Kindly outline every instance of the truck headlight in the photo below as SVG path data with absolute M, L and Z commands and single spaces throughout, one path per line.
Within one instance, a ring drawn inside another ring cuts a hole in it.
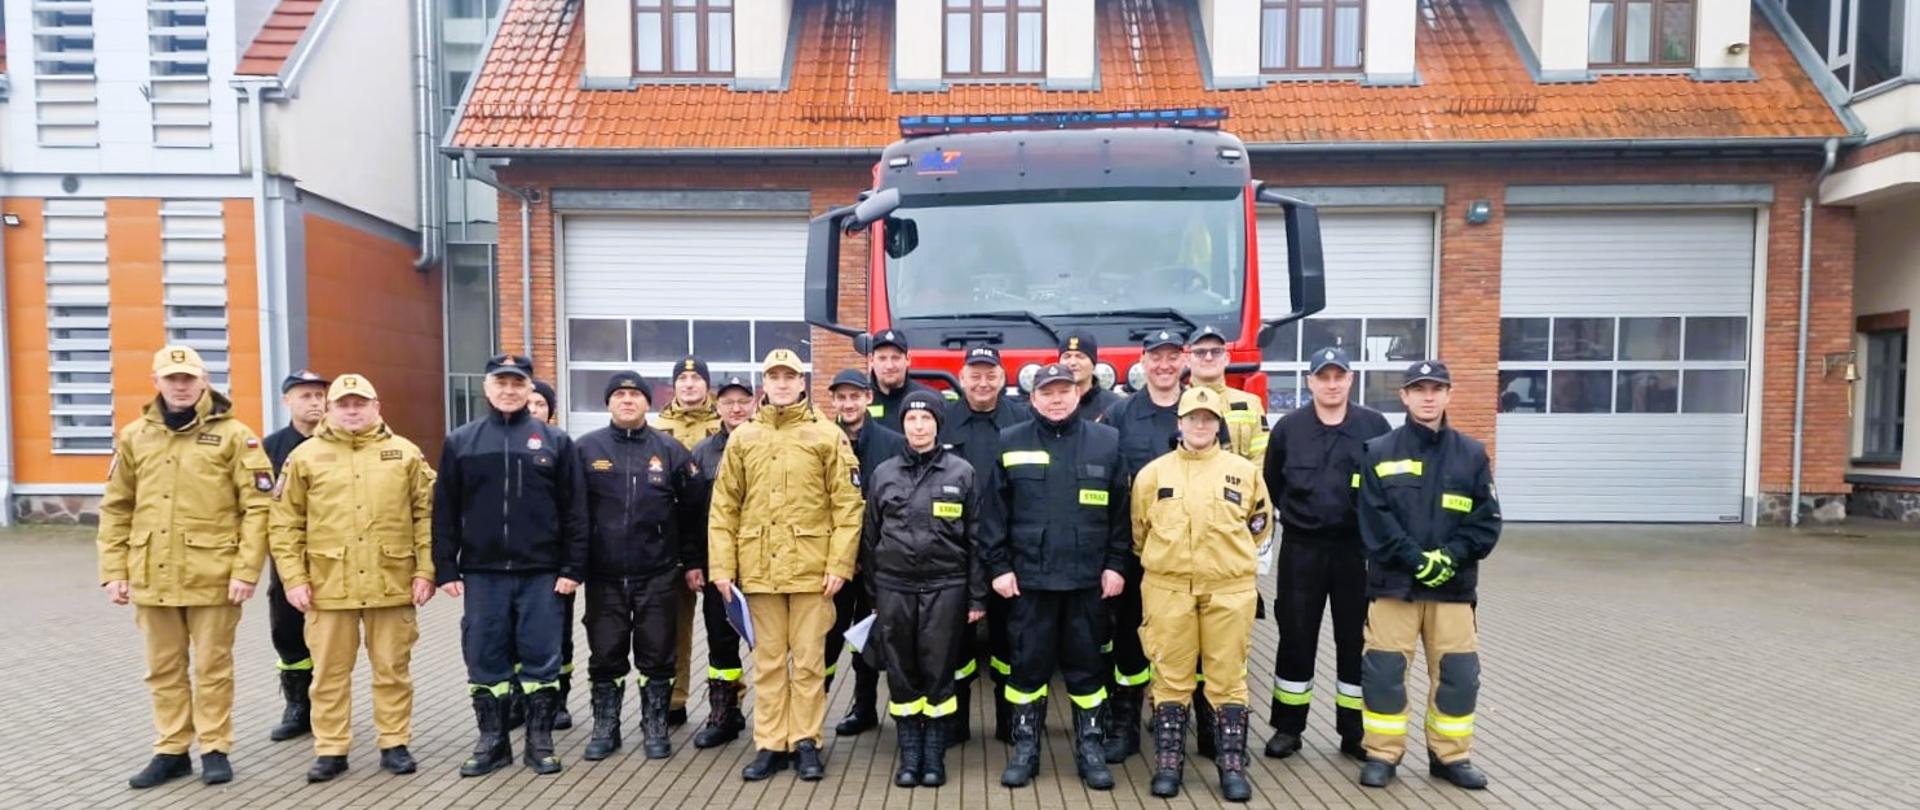
M 1145 388 L 1147 376 L 1144 368 L 1141 363 L 1135 363 L 1129 369 L 1127 376 L 1127 383 L 1130 390 L 1135 391 L 1139 391 Z
M 1117 382 L 1117 370 L 1108 363 L 1097 363 L 1093 371 L 1094 382 L 1100 387 L 1111 390 Z
M 1031 394 L 1035 379 L 1041 368 L 1040 364 L 1028 363 L 1020 368 L 1016 378 L 1018 387 L 1021 391 Z

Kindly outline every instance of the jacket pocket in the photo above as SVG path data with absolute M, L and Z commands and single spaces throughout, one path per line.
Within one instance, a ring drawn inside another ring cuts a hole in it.
M 1048 556 L 1044 541 L 1045 529 L 1040 526 L 1016 526 L 1011 531 L 1012 558 L 1016 572 L 1038 576 L 1048 572 Z
M 348 595 L 346 549 L 341 546 L 315 548 L 310 545 L 306 552 L 309 579 L 315 598 L 328 599 L 345 599 Z
M 402 546 L 382 545 L 380 563 L 385 594 L 389 596 L 405 595 L 410 593 L 412 574 L 416 567 L 416 555 L 412 545 Z
M 144 587 L 149 583 L 148 566 L 151 537 L 151 531 L 139 530 L 133 532 L 129 538 L 128 561 L 127 565 L 130 586 L 137 588 Z
M 234 560 L 237 554 L 237 538 L 231 535 L 200 532 L 189 532 L 184 534 L 185 556 L 184 585 L 189 588 L 224 588 L 230 583 Z
M 766 542 L 764 526 L 741 527 L 735 534 L 735 558 L 734 563 L 736 584 L 743 587 L 747 580 L 762 576 L 766 568 Z

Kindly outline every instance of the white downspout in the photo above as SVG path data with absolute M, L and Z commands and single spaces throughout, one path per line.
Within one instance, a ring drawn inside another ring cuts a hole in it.
M 1789 527 L 1798 527 L 1800 520 L 1806 391 L 1807 381 L 1812 238 L 1814 209 L 1822 184 L 1835 167 L 1838 145 L 1838 139 L 1828 139 L 1824 146 L 1824 161 L 1803 201 L 1797 335 L 1797 354 L 1792 447 Z
M 440 158 L 435 147 L 435 131 L 439 113 L 435 77 L 437 65 L 432 9 L 435 0 L 414 0 L 414 95 L 416 102 L 416 183 L 420 196 L 418 207 L 420 242 L 420 251 L 413 264 L 416 271 L 426 271 L 443 259 L 441 250 L 443 219 L 440 209 L 440 197 L 444 190 L 437 181 Z
M 253 193 L 252 200 L 260 351 L 262 432 L 272 430 L 279 422 L 277 411 L 278 380 L 282 377 L 276 357 L 281 350 L 275 343 L 280 330 L 277 323 L 277 307 L 284 307 L 282 291 L 274 284 L 270 264 L 271 251 L 267 212 L 268 194 L 265 127 L 266 119 L 263 103 L 263 93 L 278 86 L 276 81 L 242 81 L 252 117 L 249 143 Z
M 473 150 L 467 150 L 463 157 L 463 163 L 467 168 L 466 175 L 500 191 L 516 197 L 520 203 L 520 256 L 521 308 L 523 351 L 526 357 L 531 358 L 533 354 L 533 337 L 531 291 L 531 249 L 530 242 L 531 208 L 534 191 L 521 191 L 501 182 L 492 169 L 479 163 Z
M 11 313 L 8 303 L 4 279 L 0 277 L 0 527 L 13 526 L 13 508 L 12 501 L 14 486 L 13 423 L 11 417 L 11 359 L 8 334 L 10 329 Z M 0 268 L 5 266 L 4 240 L 0 238 Z

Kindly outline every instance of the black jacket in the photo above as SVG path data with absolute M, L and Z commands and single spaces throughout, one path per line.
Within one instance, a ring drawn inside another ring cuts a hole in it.
M 870 422 L 876 422 L 897 433 L 901 431 L 904 411 L 902 402 L 907 394 L 917 391 L 928 391 L 937 395 L 941 392 L 920 382 L 908 378 L 902 387 L 892 392 L 884 392 L 875 380 L 872 390 L 872 402 L 868 407 Z
M 879 464 L 869 476 L 868 505 L 864 513 L 860 565 L 868 587 L 922 593 L 965 584 L 971 609 L 985 609 L 986 585 L 977 561 L 976 538 L 981 505 L 975 470 L 963 457 L 938 446 L 925 453 L 908 450 Z
M 446 437 L 434 491 L 433 550 L 436 578 L 440 584 L 460 580 L 465 573 L 557 572 L 561 577 L 580 582 L 588 559 L 588 527 L 584 476 L 571 439 L 558 428 L 533 419 L 526 410 L 504 415 L 490 409 L 488 415 L 457 428 Z
M 993 410 L 985 412 L 974 411 L 965 400 L 950 403 L 943 418 L 939 441 L 964 458 L 981 475 L 985 469 L 999 464 L 999 437 L 1002 430 L 1033 419 L 1030 404 L 1003 395 Z
M 1351 403 L 1340 425 L 1323 425 L 1312 406 L 1299 408 L 1278 420 L 1272 428 L 1265 458 L 1264 478 L 1278 508 L 1283 540 L 1338 542 L 1356 552 L 1361 551 L 1356 508 L 1360 470 L 1364 459 L 1366 441 L 1392 431 L 1391 425 L 1378 411 Z
M 1082 395 L 1080 402 L 1074 413 L 1074 417 L 1093 422 L 1103 422 L 1109 409 L 1122 401 L 1123 397 L 1110 389 L 1104 388 L 1096 383 L 1086 394 Z
M 880 464 L 901 454 L 907 449 L 906 441 L 903 434 L 879 424 L 874 418 L 868 417 L 857 434 L 849 437 L 860 468 L 859 482 L 863 497 L 870 493 L 870 475 Z
M 688 492 L 693 525 L 697 540 L 683 550 L 683 563 L 686 569 L 705 570 L 708 565 L 707 536 L 708 518 L 714 484 L 731 431 L 723 425 L 721 431 L 700 441 L 692 450 L 691 461 L 693 475 Z
M 989 578 L 1016 572 L 1020 590 L 1061 591 L 1099 587 L 1103 569 L 1129 575 L 1131 551 L 1129 491 L 1123 477 L 1117 432 L 1111 427 L 1073 416 L 1057 425 L 1037 416 L 1034 420 L 1006 429 L 1000 436 L 1000 462 L 986 470 L 978 545 Z
M 1363 466 L 1359 520 L 1367 551 L 1368 597 L 1468 603 L 1477 600 L 1477 564 L 1494 550 L 1503 523 L 1484 445 L 1444 425 L 1437 431 L 1410 422 L 1367 443 Z M 1415 583 L 1412 575 L 1424 564 L 1423 551 L 1444 548 L 1456 563 L 1456 575 L 1436 589 Z
M 705 548 L 704 521 L 693 512 L 695 471 L 691 453 L 669 434 L 644 425 L 631 430 L 610 426 L 586 434 L 576 443 L 575 456 L 585 475 L 589 524 L 589 561 L 585 573 L 589 581 L 649 576 L 680 568 L 689 550 L 696 545 Z
M 274 473 L 277 478 L 287 458 L 293 450 L 311 437 L 301 434 L 292 424 L 270 434 L 262 440 L 263 448 L 268 456 Z

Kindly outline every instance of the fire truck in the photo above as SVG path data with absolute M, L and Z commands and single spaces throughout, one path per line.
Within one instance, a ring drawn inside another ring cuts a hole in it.
M 1139 346 L 1146 335 L 1163 329 L 1187 333 L 1214 326 L 1229 341 L 1229 383 L 1265 398 L 1268 389 L 1258 361 L 1277 328 L 1324 309 L 1324 271 L 1317 209 L 1309 203 L 1276 193 L 1252 179 L 1245 145 L 1221 128 L 1228 115 L 1219 107 L 1170 110 L 905 117 L 900 120 L 901 139 L 886 148 L 874 169 L 874 185 L 854 203 L 823 213 L 810 222 L 806 275 L 806 313 L 809 323 L 853 338 L 857 351 L 868 353 L 867 333 L 890 328 L 904 333 L 913 346 L 913 376 L 955 390 L 965 349 L 982 344 L 998 348 L 1012 380 L 1026 391 L 1041 365 L 1055 359 L 1062 334 L 1084 329 L 1099 342 L 1098 385 L 1143 388 Z M 1261 206 L 1276 206 L 1284 212 L 1288 310 L 1280 318 L 1262 319 L 1256 219 Z M 842 324 L 837 312 L 842 233 L 869 233 L 867 330 Z

